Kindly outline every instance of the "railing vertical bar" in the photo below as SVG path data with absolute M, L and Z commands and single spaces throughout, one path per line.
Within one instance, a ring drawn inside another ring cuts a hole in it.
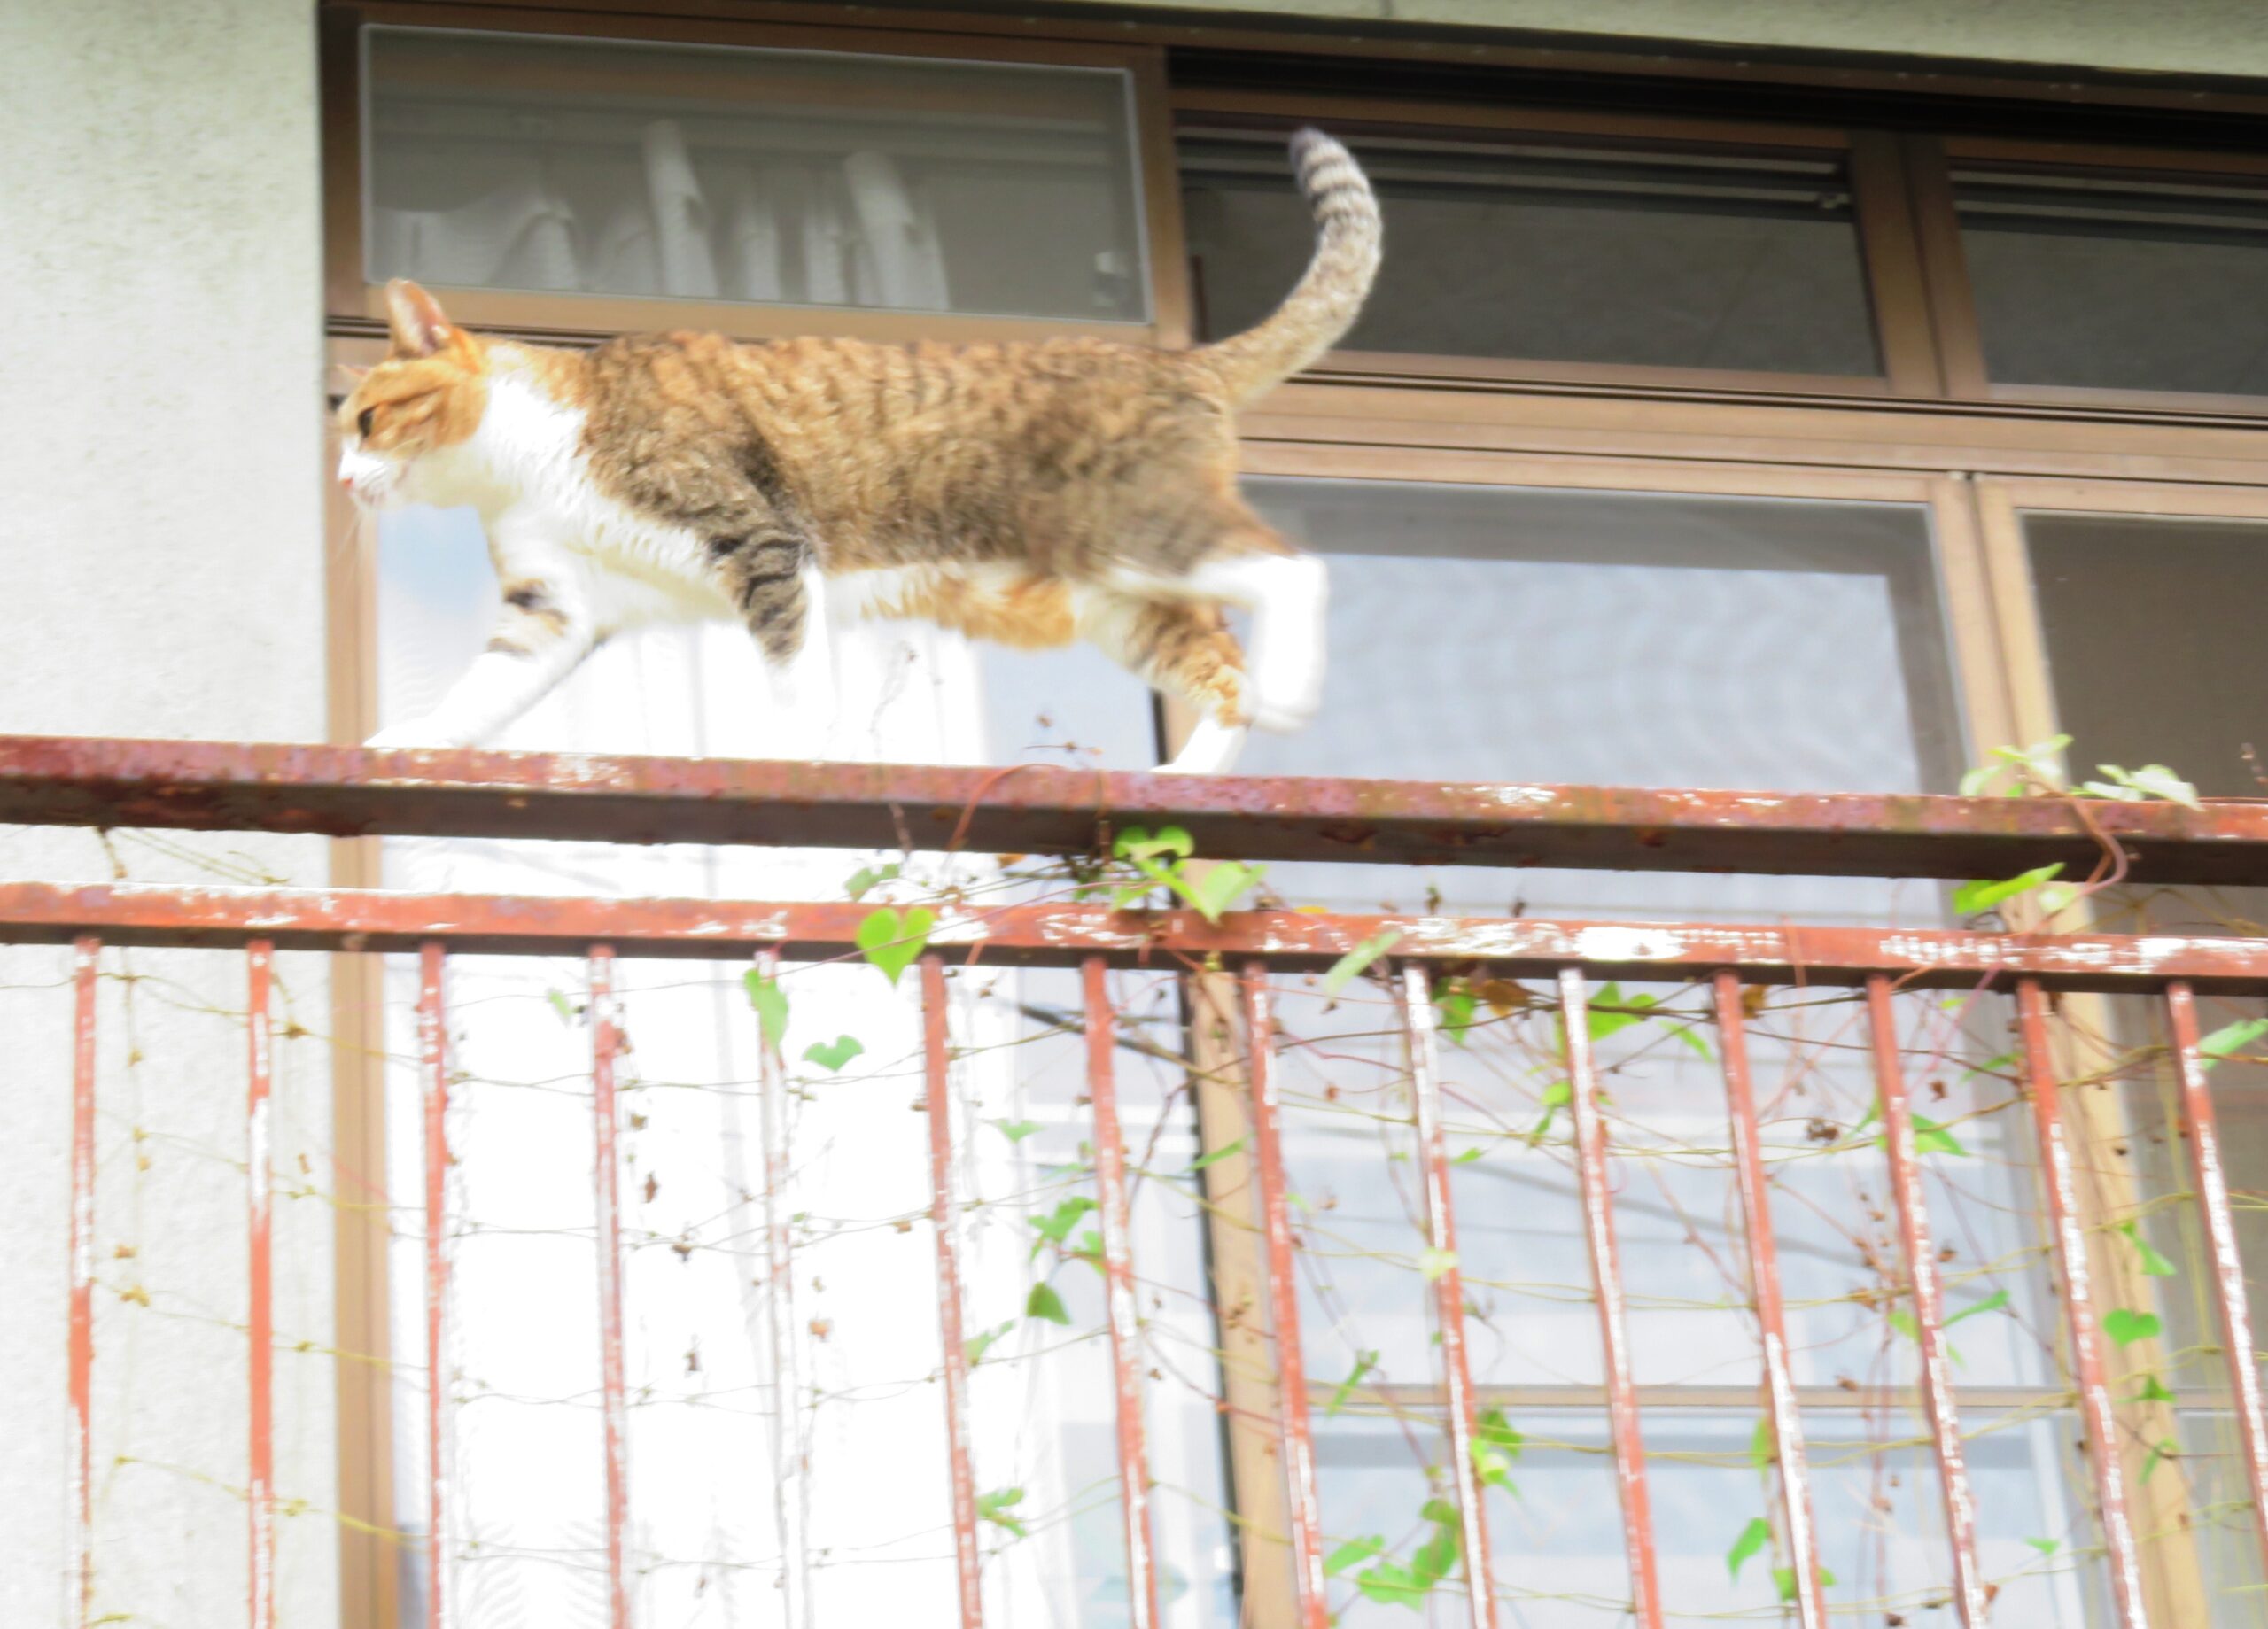
M 760 1029 L 759 1103 L 765 1179 L 765 1303 L 776 1405 L 773 1441 L 777 1533 L 781 1548 L 783 1619 L 788 1629 L 810 1629 L 812 1604 L 808 1532 L 808 1471 L 801 1419 L 807 1392 L 794 1281 L 791 1121 L 788 1087 L 779 1040 Z M 759 951 L 755 962 L 760 977 L 776 980 L 780 968 L 776 953 Z
M 1472 1629 L 1495 1629 L 1498 1619 L 1485 1508 L 1474 1452 L 1478 1431 L 1477 1410 L 1465 1338 L 1464 1297 L 1456 1256 L 1456 1233 L 1441 1104 L 1436 1021 L 1428 973 L 1422 966 L 1406 965 L 1402 969 L 1402 998 L 1417 1130 L 1424 1174 L 1425 1214 L 1428 1245 L 1439 1270 L 1433 1282 L 1447 1394 L 1449 1432 L 1459 1503 Z
M 1128 1557 L 1131 1629 L 1157 1629 L 1158 1602 L 1149 1510 L 1149 1489 L 1138 1359 L 1138 1311 L 1130 1256 L 1130 1218 L 1115 1081 L 1115 1017 L 1110 1004 L 1105 961 L 1091 956 L 1082 963 L 1088 1082 L 1094 1122 L 1100 1230 L 1107 1288 L 1108 1324 L 1115 1379 L 1121 1493 Z
M 614 985 L 615 957 L 611 947 L 598 944 L 590 950 L 588 971 L 593 1030 L 593 1109 L 595 1137 L 594 1188 L 602 1370 L 601 1380 L 605 1491 L 605 1535 L 610 1629 L 626 1629 L 631 1621 L 625 1553 L 628 1505 L 626 1467 L 626 1388 L 624 1334 L 616 1063 L 620 1046 L 619 1005 Z
M 447 1124 L 450 1096 L 444 997 L 445 947 L 438 941 L 421 946 L 417 1022 L 424 1139 L 426 1346 L 427 1349 L 428 1543 L 427 1629 L 449 1629 L 454 1621 L 454 1594 L 447 1542 L 454 1490 L 447 1387 L 451 1258 L 447 1198 L 450 1153 Z
M 1866 986 L 1872 1051 L 1889 1171 L 1898 1214 L 1901 1245 L 1911 1283 L 1921 1361 L 1922 1390 L 1941 1479 L 1947 1532 L 1953 1550 L 1953 1593 L 1965 1629 L 1985 1629 L 1988 1604 L 1976 1549 L 1976 1510 L 1961 1445 L 1942 1321 L 1942 1295 L 1930 1236 L 1912 1115 L 1899 1048 L 1891 980 L 1884 974 L 1869 975 Z
M 252 1629 L 274 1629 L 275 1511 L 273 1478 L 273 1318 L 271 1140 L 273 944 L 267 940 L 253 940 L 246 946 L 248 1056 L 246 1195 L 248 1230 L 248 1610 Z
M 2047 1033 L 2048 998 L 2038 979 L 2020 979 L 2016 996 L 2025 1075 L 2031 1093 L 2043 1185 L 2060 1276 L 2115 1600 L 2123 1629 L 2148 1629 L 2137 1540 L 2129 1514 L 2117 1450 L 2117 1423 L 2107 1378 L 2085 1237 L 2080 1223 L 2074 1167 L 2061 1113 L 2057 1079 Z
M 69 1294 L 67 1346 L 68 1394 L 72 1414 L 66 1481 L 71 1532 L 68 1609 L 73 1629 L 85 1629 L 92 1617 L 93 1576 L 91 1506 L 91 1391 L 93 1358 L 92 1297 L 94 1273 L 96 1026 L 100 941 L 83 935 L 74 941 L 74 1028 L 70 1213 L 68 1227 Z
M 1748 1262 L 1761 1341 L 1783 1500 L 1784 1532 L 1791 1569 L 1798 1619 L 1803 1629 L 1826 1629 L 1827 1617 L 1821 1580 L 1799 1403 L 1793 1378 L 1777 1258 L 1746 1037 L 1741 985 L 1737 974 L 1726 969 L 1714 974 L 1713 989 L 1738 1184 L 1744 1217 Z
M 1646 1629 L 1661 1629 L 1662 1613 L 1643 1435 L 1627 1326 L 1627 1309 L 1612 1217 L 1606 1131 L 1597 1100 L 1598 1090 L 1590 1043 L 1587 988 L 1581 970 L 1562 968 L 1557 980 L 1569 1074 L 1570 1107 L 1577 1153 L 1577 1175 L 1598 1305 L 1610 1417 L 1633 1594 L 1633 1616 Z
M 2264 1412 L 2246 1292 L 2214 1107 L 2199 1041 L 2194 992 L 2186 980 L 2168 982 L 2164 997 L 2175 1049 L 2194 1177 L 2212 1260 L 2231 1386 L 2245 1459 L 2256 1532 L 2264 1559 L 2268 1559 L 2268 1412 Z
M 1328 1629 L 1329 1620 L 1313 1441 L 1302 1348 L 1292 1237 L 1289 1224 L 1271 1001 L 1265 963 L 1253 961 L 1244 970 L 1240 987 L 1249 1052 L 1248 1074 L 1255 1162 L 1261 1195 L 1271 1326 L 1275 1346 L 1282 1442 L 1297 1610 L 1301 1629 Z
M 933 952 L 921 958 L 921 992 L 932 1198 L 931 1213 L 938 1268 L 938 1304 L 959 1603 L 962 1629 L 980 1629 L 983 1610 L 975 1476 L 970 1447 L 969 1369 L 967 1354 L 959 1257 L 959 1207 L 953 1175 L 954 1127 L 945 981 L 943 958 Z

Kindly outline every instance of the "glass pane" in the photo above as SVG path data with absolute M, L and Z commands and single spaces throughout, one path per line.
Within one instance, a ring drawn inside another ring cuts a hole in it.
M 1490 148 L 1379 138 L 1353 143 L 1382 200 L 1386 248 L 1379 285 L 1345 347 L 1363 351 L 1853 376 L 1879 372 L 1849 185 L 1838 161 L 1539 146 Z M 1309 254 L 1313 231 L 1275 138 L 1208 135 L 1182 143 L 1182 181 L 1201 320 L 1210 336 L 1231 334 L 1263 318 L 1297 279 Z
M 368 32 L 366 260 L 373 282 L 401 275 L 442 285 L 940 311 L 1099 322 L 1143 322 L 1148 313 L 1127 77 L 1117 71 L 375 27 Z
M 1331 561 L 1327 686 L 1318 722 L 1297 735 L 1255 734 L 1239 767 L 1248 772 L 1805 791 L 1949 791 L 1962 755 L 1925 511 L 1912 506 L 1348 481 L 1261 479 L 1246 487 L 1275 526 Z M 1869 912 L 1936 913 L 1934 887 L 1850 880 L 1821 884 L 1787 879 L 1452 870 L 1429 879 L 1456 906 L 1500 914 L 1515 896 L 1535 915 L 1796 916 L 1847 921 Z M 1279 868 L 1278 886 L 1300 904 L 1346 901 L 1368 910 L 1397 887 L 1406 905 L 1418 894 L 1379 868 Z
M 2262 795 L 2250 749 L 2260 743 L 2256 702 L 2268 675 L 2249 612 L 2268 585 L 2268 524 L 2140 516 L 2029 513 L 2023 523 L 2060 726 L 2074 736 L 2067 758 L 2075 779 L 2101 772 L 2098 765 L 2169 764 L 2208 795 Z M 2074 1085 L 2062 1094 L 2071 1125 L 2096 1134 L 2079 1146 L 2083 1199 L 2109 1223 L 2094 1236 L 2106 1300 L 2160 1319 L 2163 1330 L 2121 1354 L 2130 1369 L 2189 1401 L 2226 1398 L 2226 1376 L 2212 1264 L 2202 1224 L 2163 1003 L 2140 996 L 2064 1005 L 2078 1077 L 2114 1082 L 2115 1098 Z M 2239 1453 L 2226 1417 L 2210 1409 L 2146 1408 L 2140 1385 L 2124 1385 L 2130 1461 L 2160 1513 L 2141 1526 L 2155 1561 L 2175 1577 L 2200 1579 L 2215 1629 L 2268 1623 Z M 2268 1298 L 2268 1043 L 2260 1039 L 2261 1000 L 2208 996 L 2198 1002 L 2200 1036 L 2230 1051 L 2209 1074 L 2248 1296 L 2256 1314 Z M 2096 918 L 2109 928 L 2258 935 L 2268 930 L 2268 889 L 2144 886 L 2097 896 Z
M 2008 383 L 2232 393 L 2268 392 L 2268 190 L 2205 181 L 2169 183 L 2105 175 L 1962 169 L 1955 173 L 1956 206 L 1990 376 Z

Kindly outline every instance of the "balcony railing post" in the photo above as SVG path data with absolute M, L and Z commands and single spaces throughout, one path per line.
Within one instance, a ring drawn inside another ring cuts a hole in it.
M 2085 1235 L 2081 1225 L 2075 1171 L 2061 1111 L 2057 1077 L 2047 1033 L 2047 997 L 2038 980 L 2019 980 L 2016 994 L 2021 1048 L 2039 1150 L 2040 1180 L 2058 1269 L 2111 1582 L 2122 1629 L 2148 1629 L 2137 1540 L 2129 1515 L 2118 1453 L 2117 1421 L 2108 1385 Z
M 275 1528 L 273 1400 L 272 1196 L 270 1158 L 272 1067 L 271 999 L 273 950 L 268 942 L 257 940 L 247 947 L 248 1087 L 246 1110 L 248 1419 L 249 1617 L 252 1629 L 272 1629 L 275 1623 Z
M 932 1221 L 938 1266 L 938 1303 L 958 1587 L 962 1629 L 981 1629 L 983 1607 L 975 1476 L 969 1440 L 969 1381 L 960 1274 L 959 1207 L 954 1179 L 955 1130 L 945 981 L 943 958 L 933 952 L 921 958 L 921 989 Z
M 1742 986 L 1737 974 L 1723 969 L 1714 975 L 1713 990 L 1738 1186 L 1744 1212 L 1750 1281 L 1759 1323 L 1783 1501 L 1783 1515 L 1798 1618 L 1803 1629 L 1826 1629 L 1827 1617 L 1821 1580 L 1800 1408 L 1792 1371 L 1767 1177 L 1747 1045 Z
M 619 1120 L 615 1067 L 620 1043 L 620 1014 L 614 981 L 616 955 L 609 945 L 594 945 L 589 952 L 589 989 L 593 1028 L 593 1110 L 595 1137 L 594 1197 L 602 1380 L 601 1395 L 605 1490 L 604 1524 L 610 1629 L 629 1629 L 631 1613 L 626 1552 L 628 1517 L 626 1383 L 623 1311 L 618 1149 Z
M 1642 1429 L 1627 1333 L 1627 1313 L 1612 1216 L 1607 1140 L 1591 1046 L 1586 982 L 1580 968 L 1563 968 L 1558 974 L 1560 1008 L 1570 1080 L 1570 1107 L 1577 1153 L 1577 1174 L 1599 1314 L 1609 1409 L 1635 1617 L 1643 1629 L 1661 1629 L 1662 1611 Z
M 1240 979 L 1248 1050 L 1252 1125 L 1266 1255 L 1270 1325 L 1274 1338 L 1290 1541 L 1293 1554 L 1295 1597 L 1301 1629 L 1329 1629 L 1314 1447 L 1305 1371 L 1293 1242 L 1289 1222 L 1279 1087 L 1266 964 L 1255 961 L 1247 965 Z
M 91 1396 L 94 1353 L 92 1319 L 96 1186 L 95 1137 L 97 987 L 101 943 L 94 935 L 80 935 L 74 943 L 74 1013 L 72 1129 L 68 1239 L 69 1296 L 67 1346 L 67 1385 L 71 1419 L 67 1444 L 66 1485 L 70 1528 L 68 1607 L 74 1629 L 84 1629 L 91 1622 L 94 1583 L 91 1505 Z
M 1940 1474 L 1947 1534 L 1953 1553 L 1953 1595 L 1964 1629 L 1986 1629 L 1988 1602 L 1976 1549 L 1976 1509 L 1965 1465 L 1943 1327 L 1942 1296 L 1929 1225 L 1913 1121 L 1899 1048 L 1892 986 L 1888 977 L 1877 974 L 1866 981 L 1871 1045 L 1890 1176 L 1896 1204 L 1903 1255 L 1911 1284 L 1921 1362 L 1923 1400 Z
M 1466 1344 L 1465 1315 L 1442 1108 L 1435 1013 L 1429 973 L 1420 966 L 1406 965 L 1398 980 L 1423 1179 L 1425 1219 L 1446 1392 L 1448 1435 L 1460 1514 L 1472 1629 L 1496 1629 L 1498 1619 L 1486 1511 L 1475 1455 L 1479 1415 Z
M 806 1399 L 802 1336 L 794 1276 L 792 1115 L 781 1044 L 759 1027 L 759 1113 L 764 1167 L 765 1310 L 775 1400 L 775 1423 L 773 1436 L 776 1529 L 781 1554 L 782 1613 L 788 1629 L 810 1629 L 812 1613 L 808 1527 L 808 1469 L 802 1418 Z M 756 969 L 762 978 L 777 979 L 781 958 L 768 950 L 757 954 Z
M 436 940 L 421 947 L 417 1021 L 423 1140 L 428 1485 L 427 1629 L 454 1629 L 454 1593 L 448 1539 L 454 1502 L 452 1412 L 448 1406 L 448 1354 L 453 1331 L 452 1256 L 447 1200 L 451 1154 L 447 1126 L 450 1096 L 445 1008 L 445 948 Z
M 2173 981 L 2166 987 L 2165 1002 L 2173 1043 L 2193 1175 L 2214 1274 L 2232 1398 L 2242 1449 L 2255 1529 L 2264 1562 L 2268 1562 L 2268 1409 L 2264 1411 L 2241 1258 L 2239 1250 L 2213 1100 L 2198 1033 L 2194 991 L 2186 981 Z
M 1115 1016 L 1110 1002 L 1105 963 L 1098 957 L 1083 963 L 1087 1074 L 1093 1119 L 1099 1227 L 1107 1284 L 1107 1316 L 1115 1382 L 1121 1496 L 1128 1563 L 1130 1629 L 1159 1629 L 1158 1604 L 1149 1504 L 1150 1495 L 1138 1351 L 1140 1333 L 1131 1259 L 1130 1205 L 1115 1078 Z

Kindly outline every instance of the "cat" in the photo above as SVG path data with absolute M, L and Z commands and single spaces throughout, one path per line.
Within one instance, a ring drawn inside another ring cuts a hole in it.
M 1320 704 L 1327 581 L 1323 563 L 1278 538 L 1239 496 L 1233 411 L 1318 357 L 1354 323 L 1379 265 L 1381 226 L 1371 187 L 1344 146 L 1307 129 L 1291 142 L 1293 169 L 1317 224 L 1317 248 L 1303 276 L 1275 313 L 1248 332 L 1178 352 L 1087 337 L 956 346 L 811 338 L 752 343 L 687 331 L 615 338 L 586 352 L 482 338 L 451 322 L 431 295 L 407 280 L 387 285 L 391 353 L 359 380 L 338 410 L 339 481 L 359 507 L 472 505 L 483 520 L 503 601 L 488 647 L 427 717 L 379 732 L 372 748 L 475 746 L 526 711 L 608 636 L 653 622 L 740 619 L 778 674 L 800 648 L 815 600 L 828 618 L 914 617 L 1022 648 L 1091 640 L 1158 690 L 1193 704 L 1201 719 L 1167 771 L 1223 772 L 1252 728 L 1299 729 Z M 1228 627 L 1223 607 L 1250 612 L 1254 635 L 1249 663 Z

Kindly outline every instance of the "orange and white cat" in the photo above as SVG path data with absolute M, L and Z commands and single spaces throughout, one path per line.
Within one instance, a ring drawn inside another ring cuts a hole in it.
M 827 338 L 748 344 L 691 331 L 617 338 L 587 352 L 483 339 L 452 323 L 428 293 L 406 281 L 388 286 L 392 347 L 339 407 L 340 482 L 360 505 L 471 505 L 482 516 L 504 602 L 489 646 L 427 718 L 380 733 L 372 747 L 476 745 L 523 713 L 609 636 L 658 621 L 742 620 L 776 670 L 799 649 L 814 600 L 828 617 L 919 617 L 969 634 L 1032 648 L 1089 639 L 1156 688 L 1194 703 L 1203 718 L 1169 770 L 1216 773 L 1230 767 L 1249 726 L 1293 730 L 1310 719 L 1321 698 L 1326 582 L 1323 562 L 1286 545 L 1237 492 L 1233 410 L 1321 355 L 1354 322 L 1379 263 L 1380 222 L 1372 190 L 1344 147 L 1309 130 L 1293 139 L 1293 167 L 1318 225 L 1312 264 L 1279 309 L 1251 331 L 1181 353 L 1082 337 L 1025 344 L 896 346 Z M 1227 627 L 1223 607 L 1251 613 L 1254 647 L 1249 663 Z

